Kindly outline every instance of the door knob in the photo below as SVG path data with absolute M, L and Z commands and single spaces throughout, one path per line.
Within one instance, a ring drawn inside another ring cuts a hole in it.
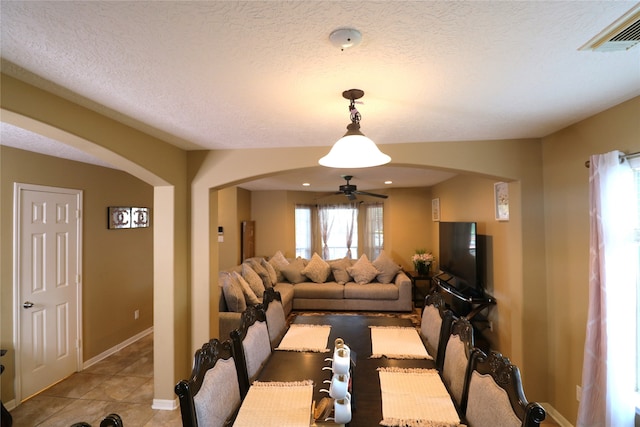
M 32 308 L 34 305 L 34 303 L 27 301 L 23 303 L 23 308 L 28 309 L 28 308 Z

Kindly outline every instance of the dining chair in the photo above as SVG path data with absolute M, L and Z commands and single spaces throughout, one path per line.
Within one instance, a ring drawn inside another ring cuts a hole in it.
M 282 302 L 281 294 L 273 288 L 267 288 L 263 295 L 263 307 L 265 310 L 266 319 L 270 342 L 273 350 L 277 347 L 287 330 L 287 326 L 285 314 Z
M 236 363 L 245 365 L 239 367 L 238 371 L 242 373 L 245 377 L 241 384 L 247 387 L 245 390 L 241 389 L 242 396 L 245 396 L 249 386 L 256 378 L 267 360 L 271 354 L 272 350 L 266 319 L 266 314 L 263 305 L 249 306 L 242 314 L 239 328 L 235 329 L 230 333 L 234 351 L 238 358 Z
M 545 411 L 539 403 L 526 401 L 518 367 L 512 364 L 508 358 L 495 351 L 491 351 L 488 355 L 475 348 L 471 356 L 468 384 L 463 393 L 462 402 L 462 409 L 466 423 L 470 427 L 537 427 L 546 417 Z
M 444 356 L 444 352 L 450 332 L 450 327 L 454 317 L 453 312 L 446 307 L 444 298 L 436 289 L 427 295 L 424 302 L 421 320 L 420 334 L 430 355 L 435 358 L 436 368 L 438 371 L 442 371 L 442 367 Z
M 216 427 L 231 426 L 242 401 L 241 394 L 241 384 L 246 375 L 238 372 L 235 354 L 231 340 L 221 341 L 214 339 L 205 344 L 195 352 L 194 361 L 192 372 L 188 380 L 182 380 L 174 387 L 179 399 L 182 422 L 183 427 Z
M 444 383 L 452 397 L 457 408 L 460 408 L 462 401 L 463 390 L 467 382 L 467 377 L 469 373 L 469 367 L 472 353 L 474 349 L 474 332 L 472 324 L 468 319 L 463 317 L 453 320 L 444 353 L 444 357 L 441 375 Z
M 100 427 L 123 427 L 123 422 L 121 418 L 118 414 L 114 413 L 112 413 L 108 415 L 100 422 Z

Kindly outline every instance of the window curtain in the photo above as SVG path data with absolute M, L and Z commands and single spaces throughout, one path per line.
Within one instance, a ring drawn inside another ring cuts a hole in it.
M 358 214 L 357 216 L 358 203 L 350 203 L 350 210 L 351 214 L 349 220 L 346 225 L 347 229 L 346 232 L 347 242 L 346 240 L 347 250 L 346 257 L 350 259 L 352 258 L 352 253 L 351 249 L 353 238 L 353 233 L 356 223 Z
M 364 232 L 363 253 L 365 253 L 370 260 L 375 260 L 383 248 L 382 235 L 381 230 L 383 230 L 383 203 L 380 202 L 364 204 Z
M 636 209 L 632 195 L 634 190 L 633 173 L 628 161 L 620 162 L 622 152 L 616 151 L 592 156 L 590 160 L 589 184 L 590 222 L 589 297 L 588 314 L 582 378 L 582 394 L 578 414 L 577 427 L 634 427 L 635 410 L 636 348 L 636 284 L 637 258 L 634 254 L 634 232 Z
M 328 239 L 333 225 L 334 217 L 331 213 L 331 211 L 339 207 L 336 205 L 324 205 L 322 206 L 318 206 L 318 220 L 322 245 L 322 258 L 326 260 L 330 256 L 328 244 Z
M 322 259 L 331 259 L 332 255 L 330 241 L 334 227 L 335 226 L 340 228 L 334 232 L 345 236 L 344 247 L 340 243 L 340 248 L 346 247 L 346 253 L 339 256 L 346 256 L 351 258 L 352 254 L 351 249 L 354 236 L 354 230 L 356 227 L 358 203 L 348 203 L 350 204 L 317 205 L 318 226 L 322 243 Z M 335 240 L 333 253 L 336 255 Z

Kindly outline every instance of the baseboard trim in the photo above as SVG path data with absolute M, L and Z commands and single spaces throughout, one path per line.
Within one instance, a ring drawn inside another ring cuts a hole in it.
M 159 410 L 174 410 L 178 408 L 179 404 L 178 399 L 171 400 L 163 399 L 153 399 L 152 408 L 152 409 Z
M 113 347 L 90 359 L 83 362 L 83 369 L 86 369 L 91 366 L 103 360 L 122 349 L 152 333 L 153 333 L 153 327 L 151 327 L 133 336 L 119 344 Z
M 16 408 L 16 404 L 15 399 L 13 399 L 5 403 L 3 402 L 4 405 L 7 410 L 10 411 Z
M 575 427 L 549 403 L 543 401 L 541 404 L 545 410 L 547 414 L 551 418 L 562 427 Z

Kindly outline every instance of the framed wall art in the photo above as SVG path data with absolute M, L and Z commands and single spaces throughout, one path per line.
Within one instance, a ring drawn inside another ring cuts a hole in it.
M 509 204 L 508 183 L 502 182 L 498 182 L 494 184 L 495 219 L 498 221 L 509 221 Z
M 145 207 L 131 207 L 113 206 L 108 208 L 108 229 L 115 229 L 146 228 L 150 226 L 150 216 L 149 208 Z
M 439 198 L 434 198 L 436 199 L 432 199 L 432 221 L 440 221 L 440 202 Z

